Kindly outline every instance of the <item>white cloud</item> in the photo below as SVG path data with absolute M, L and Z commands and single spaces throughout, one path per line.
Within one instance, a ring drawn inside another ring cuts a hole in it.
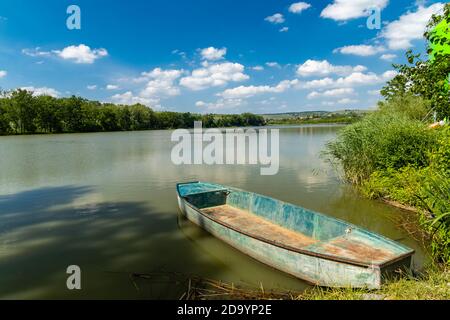
M 192 71 L 191 75 L 181 78 L 180 85 L 195 91 L 201 90 L 213 87 L 223 86 L 230 82 L 241 82 L 249 79 L 249 76 L 244 73 L 244 66 L 238 63 L 224 62 L 226 63 L 215 64 L 209 65 L 208 63 L 204 63 L 204 67 Z
M 308 89 L 321 88 L 328 87 L 332 87 L 330 86 L 334 85 L 334 80 L 328 77 L 325 77 L 327 78 L 312 80 L 307 82 L 302 85 L 303 88 Z
M 360 101 L 356 99 L 344 98 L 337 101 L 338 104 L 354 104 L 359 102 Z
M 384 81 L 388 81 L 392 79 L 399 74 L 398 73 L 396 70 L 389 70 L 385 72 L 382 75 L 382 80 Z
M 202 58 L 206 60 L 218 60 L 223 59 L 227 52 L 227 48 L 223 48 L 219 49 L 212 47 L 208 47 L 210 48 L 205 48 L 200 51 Z
M 343 21 L 368 16 L 370 12 L 370 9 L 375 8 L 384 9 L 388 4 L 390 0 L 334 0 L 334 2 L 326 7 L 321 13 L 321 17 L 326 18 L 332 19 L 338 21 Z
M 308 81 L 300 84 L 299 87 L 303 89 L 311 89 L 334 88 L 345 88 L 358 86 L 362 86 L 373 85 L 385 82 L 390 80 L 397 75 L 397 71 L 393 70 L 389 70 L 380 75 L 373 73 L 354 72 L 347 76 L 339 78 L 335 80 L 329 77 Z
M 370 90 L 367 92 L 369 95 L 373 95 L 375 96 L 380 95 L 380 90 Z
M 304 64 L 300 65 L 297 70 L 297 74 L 304 77 L 318 75 L 325 75 L 334 74 L 343 75 L 350 74 L 353 72 L 362 72 L 368 69 L 363 66 L 359 65 L 354 67 L 350 66 L 337 66 L 333 65 L 326 60 L 321 61 L 313 60 L 307 60 Z
M 391 61 L 397 58 L 397 55 L 395 54 L 385 54 L 381 55 L 380 59 L 388 61 Z
M 284 27 L 280 29 L 279 32 L 288 32 L 289 30 L 289 28 L 288 27 Z
M 122 104 L 130 105 L 138 103 L 157 108 L 159 107 L 159 103 L 161 99 L 169 97 L 180 95 L 180 89 L 175 81 L 183 75 L 184 70 L 170 69 L 165 70 L 160 68 L 156 68 L 147 72 L 142 72 L 138 78 L 133 78 L 130 80 L 134 83 L 144 84 L 137 95 L 131 91 L 127 91 L 121 94 L 116 94 L 111 97 L 112 101 Z M 123 81 L 130 81 L 129 77 L 120 80 Z M 110 87 L 111 90 L 119 89 L 112 86 Z
M 325 90 L 327 91 L 320 92 L 314 91 L 310 93 L 306 98 L 311 99 L 321 97 L 336 97 L 350 95 L 355 93 L 354 89 L 352 88 L 336 88 L 338 89 Z
M 312 91 L 314 92 L 309 93 L 307 97 L 309 99 L 314 99 L 320 97 L 320 93 L 316 91 Z
M 312 6 L 308 3 L 304 2 L 299 2 L 291 4 L 289 8 L 289 12 L 293 13 L 297 13 L 298 14 L 307 9 L 311 7 Z
M 412 41 L 415 40 L 422 39 L 427 23 L 432 15 L 442 10 L 444 5 L 441 3 L 436 3 L 428 7 L 419 6 L 416 12 L 408 12 L 400 17 L 399 19 L 388 24 L 383 31 L 381 35 L 387 40 L 389 48 L 394 50 L 407 49 L 412 47 Z
M 382 83 L 390 80 L 397 75 L 397 72 L 393 70 L 385 71 L 382 75 L 378 75 L 374 73 L 365 73 L 357 72 L 353 73 L 346 77 L 341 77 L 335 81 L 335 86 L 341 87 L 363 86 L 368 85 Z
M 156 68 L 149 72 L 144 72 L 141 74 L 142 78 L 147 79 L 148 81 L 145 88 L 141 92 L 140 96 L 146 98 L 153 98 L 157 97 L 159 98 L 167 96 L 175 96 L 180 94 L 180 89 L 176 86 L 175 81 L 182 76 L 184 70 L 178 70 L 174 69 L 168 70 L 164 70 L 160 68 Z
M 87 88 L 89 90 L 96 90 L 97 89 L 97 85 L 88 85 Z
M 228 99 L 235 99 L 239 98 L 240 99 L 249 98 L 260 94 L 271 93 L 282 93 L 289 89 L 293 87 L 297 87 L 299 85 L 299 81 L 296 79 L 292 80 L 285 80 L 280 82 L 275 86 L 264 85 L 262 86 L 241 86 L 234 88 L 225 90 L 225 91 L 219 94 L 222 97 Z
M 252 67 L 252 70 L 257 71 L 263 71 L 264 69 L 264 67 L 262 66 L 256 66 Z
M 276 62 L 268 62 L 267 61 L 266 66 L 274 68 L 281 68 L 280 64 Z
M 372 56 L 385 51 L 386 50 L 385 48 L 381 46 L 363 45 L 351 45 L 335 49 L 333 52 L 338 52 L 342 54 L 352 55 L 363 56 Z
M 53 51 L 56 55 L 65 60 L 69 60 L 79 64 L 91 64 L 95 62 L 95 60 L 99 59 L 108 55 L 107 50 L 102 48 L 98 49 L 91 49 L 90 47 L 83 44 L 77 46 L 73 45 L 67 47 L 62 50 L 55 50 Z
M 28 48 L 22 49 L 22 53 L 25 55 L 33 57 L 43 57 L 50 56 L 52 53 L 49 51 L 44 51 L 39 47 L 35 47 L 37 48 L 30 49 Z
M 373 73 L 367 73 L 367 74 L 359 72 L 355 72 L 346 77 L 342 77 L 336 80 L 335 85 L 340 87 L 347 86 L 366 85 L 378 83 L 381 81 L 379 76 Z
M 355 92 L 353 88 L 336 88 L 338 89 L 333 89 L 324 91 L 322 94 L 326 97 L 333 97 L 347 95 L 354 94 Z
M 29 87 L 23 87 L 20 89 L 32 92 L 34 96 L 40 96 L 45 95 L 55 97 L 55 98 L 59 96 L 60 92 L 52 88 L 45 87 L 41 87 L 37 88 L 32 86 L 27 86 Z
M 2 78 L 6 77 L 8 73 L 6 73 L 8 72 L 4 70 L 0 70 L 0 78 Z
M 274 24 L 280 24 L 285 22 L 284 16 L 282 14 L 278 13 L 276 13 L 275 15 L 269 16 L 265 18 L 265 21 L 267 21 Z
M 232 109 L 237 108 L 246 104 L 245 100 L 239 99 L 219 99 L 215 102 L 209 102 L 209 103 L 202 101 L 197 101 L 195 105 L 200 108 L 206 109 L 209 110 L 215 110 Z
M 143 98 L 139 96 L 135 96 L 131 91 L 129 91 L 122 94 L 115 94 L 115 95 L 111 97 L 112 101 L 116 103 L 125 105 L 142 104 L 147 106 L 151 106 L 153 102 L 154 103 L 159 101 L 146 98 Z
M 109 83 L 106 87 L 107 90 L 115 90 L 119 89 L 119 86 L 110 84 Z

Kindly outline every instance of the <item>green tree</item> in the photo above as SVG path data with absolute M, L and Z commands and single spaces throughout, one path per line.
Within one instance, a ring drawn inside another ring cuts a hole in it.
M 62 132 L 61 115 L 61 111 L 58 107 L 58 101 L 56 98 L 49 96 L 40 96 L 36 98 L 35 104 L 37 113 L 35 121 L 37 127 L 40 132 L 52 133 L 53 132 Z
M 8 105 L 9 101 L 5 99 L 1 98 L 0 101 L 0 135 L 2 135 L 9 134 L 11 130 L 10 125 L 10 123 L 8 111 Z M 0 96 L 3 96 L 3 93 L 0 92 Z
M 35 102 L 35 98 L 33 97 L 33 93 L 22 89 L 14 90 L 10 95 L 10 102 L 8 110 L 9 117 L 13 126 L 13 130 L 17 133 L 23 134 L 26 133 L 33 133 L 36 131 L 35 120 L 36 113 Z
M 414 54 L 410 49 L 406 54 L 408 64 L 394 64 L 394 67 L 399 71 L 398 75 L 388 82 L 386 86 L 382 89 L 381 94 L 389 101 L 397 97 L 402 97 L 408 94 L 418 95 L 425 99 L 430 101 L 430 111 L 435 111 L 439 118 L 450 117 L 450 99 L 448 81 L 450 70 L 450 52 L 449 48 L 450 30 L 448 26 L 450 18 L 450 4 L 446 4 L 442 13 L 435 15 L 431 18 L 424 36 L 428 42 L 427 51 L 430 55 L 429 60 L 423 60 L 420 54 Z

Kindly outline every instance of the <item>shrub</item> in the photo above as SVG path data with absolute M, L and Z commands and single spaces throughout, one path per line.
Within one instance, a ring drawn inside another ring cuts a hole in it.
M 432 174 L 428 168 L 423 169 L 419 169 L 409 166 L 399 170 L 389 169 L 385 171 L 375 171 L 368 180 L 363 182 L 361 189 L 362 193 L 367 197 L 372 199 L 385 198 L 396 201 L 400 203 L 412 206 L 421 206 L 421 198 L 423 195 L 422 187 L 428 177 Z
M 353 183 L 360 184 L 368 179 L 376 171 L 392 169 L 399 169 L 409 166 L 417 168 L 424 167 L 430 163 L 428 155 L 436 140 L 437 133 L 429 129 L 422 123 L 398 112 L 389 113 L 384 111 L 377 111 L 367 116 L 362 120 L 343 129 L 338 135 L 337 139 L 327 144 L 325 155 L 330 161 L 335 162 L 342 166 L 346 179 Z
M 422 199 L 423 204 L 433 215 L 432 220 L 423 216 L 423 223 L 432 235 L 432 251 L 433 255 L 438 261 L 450 264 L 450 175 L 443 173 L 442 173 L 429 177 L 427 182 L 423 187 L 424 196 Z
M 429 155 L 431 165 L 435 170 L 443 172 L 450 176 L 450 127 L 446 126 L 438 131 L 438 137 L 435 148 Z
M 399 96 L 394 97 L 388 102 L 383 101 L 378 103 L 379 111 L 388 114 L 399 113 L 413 120 L 417 120 L 421 121 L 431 116 L 432 115 L 429 110 L 431 109 L 431 102 L 427 101 L 420 97 L 411 95 L 405 95 L 407 96 L 397 97 Z

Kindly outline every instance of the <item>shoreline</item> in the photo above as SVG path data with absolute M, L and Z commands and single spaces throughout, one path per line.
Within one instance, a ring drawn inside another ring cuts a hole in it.
M 80 132 L 76 132 L 44 133 L 46 132 L 38 133 L 26 133 L 8 134 L 4 135 L 0 134 L 0 139 L 3 137 L 16 137 L 39 136 L 50 136 L 63 135 L 86 134 L 98 134 L 121 133 L 146 132 L 165 131 L 172 131 L 180 129 L 191 130 L 195 128 L 171 128 L 169 129 L 153 129 L 135 130 L 113 131 L 100 131 Z M 230 129 L 246 129 L 253 128 L 257 129 L 272 128 L 282 128 L 280 129 L 289 128 L 303 127 L 326 126 L 345 126 L 351 123 L 338 123 L 340 122 L 332 123 L 324 122 L 322 123 L 310 123 L 288 124 L 270 124 L 259 126 L 221 127 L 206 127 L 202 130 L 215 129 L 223 130 Z

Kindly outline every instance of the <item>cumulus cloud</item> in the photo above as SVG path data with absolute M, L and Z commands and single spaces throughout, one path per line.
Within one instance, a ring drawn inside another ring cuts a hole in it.
M 331 78 L 327 77 L 322 79 L 317 79 L 306 82 L 303 85 L 302 83 L 302 88 L 307 89 L 312 89 L 319 88 L 332 87 L 330 86 L 334 85 L 334 80 Z
M 383 83 L 392 79 L 397 75 L 397 71 L 393 70 L 389 70 L 379 75 L 372 73 L 354 72 L 346 76 L 338 78 L 335 80 L 329 77 L 309 81 L 300 83 L 298 87 L 302 89 L 313 89 L 336 88 L 344 88 L 360 86 L 368 86 Z
M 60 94 L 61 93 L 52 88 L 44 87 L 40 87 L 26 86 L 28 87 L 23 87 L 20 89 L 32 92 L 34 96 L 43 96 L 43 95 L 55 97 L 55 98 L 59 96 Z
M 153 98 L 157 97 L 159 98 L 169 96 L 175 96 L 180 94 L 180 90 L 174 81 L 182 76 L 184 70 L 178 70 L 174 69 L 168 70 L 164 70 L 160 68 L 156 68 L 149 72 L 144 72 L 141 74 L 142 78 L 147 79 L 148 81 L 145 88 L 142 90 L 140 95 L 145 98 Z
M 152 106 L 153 103 L 158 102 L 158 100 L 154 100 L 134 95 L 131 91 L 127 91 L 127 92 L 120 94 L 116 94 L 111 97 L 112 101 L 116 103 L 125 105 L 142 104 L 148 106 Z
M 212 64 L 205 63 L 203 68 L 196 69 L 188 76 L 181 78 L 180 85 L 195 91 L 201 90 L 213 87 L 223 86 L 230 82 L 241 82 L 249 79 L 249 76 L 244 73 L 244 66 L 238 63 L 224 62 L 226 63 Z
M 436 3 L 427 7 L 419 6 L 416 12 L 408 12 L 400 17 L 399 19 L 390 23 L 386 26 L 381 34 L 387 41 L 389 48 L 394 50 L 407 49 L 412 47 L 412 41 L 415 40 L 422 39 L 425 28 L 431 16 L 441 11 L 444 5 L 443 3 Z
M 339 87 L 354 86 L 361 86 L 382 83 L 388 81 L 395 77 L 397 74 L 397 72 L 393 70 L 385 71 L 382 75 L 378 75 L 374 73 L 367 73 L 355 72 L 346 77 L 342 77 L 336 80 L 334 85 Z
M 344 98 L 337 101 L 338 104 L 354 104 L 359 102 L 359 100 L 355 99 L 348 98 Z
M 350 66 L 339 66 L 333 65 L 326 60 L 319 61 L 315 60 L 307 60 L 306 62 L 298 66 L 297 70 L 297 74 L 304 77 L 318 75 L 326 75 L 333 74 L 344 75 L 349 74 L 353 72 L 362 72 L 368 69 L 362 65 L 354 66 L 356 67 Z
M 334 0 L 333 3 L 328 5 L 321 13 L 321 17 L 326 18 L 332 19 L 338 21 L 344 21 L 352 19 L 364 17 L 370 15 L 370 9 L 375 8 L 384 9 L 388 4 L 390 0 Z
M 87 88 L 89 90 L 96 90 L 97 89 L 97 85 L 88 85 Z
M 350 95 L 354 94 L 355 92 L 353 88 L 336 88 L 338 89 L 325 90 L 327 91 L 320 92 L 314 91 L 309 94 L 308 94 L 307 98 L 310 99 L 321 97 L 336 97 Z
M 109 83 L 106 87 L 107 90 L 115 90 L 119 89 L 119 86 L 110 84 Z
M 291 4 L 289 8 L 289 12 L 298 14 L 307 9 L 311 7 L 312 6 L 308 3 L 304 2 L 299 2 Z
M 131 92 L 130 90 L 120 94 L 116 94 L 111 97 L 111 101 L 121 104 L 130 105 L 138 103 L 158 108 L 161 99 L 179 95 L 180 91 L 177 81 L 183 74 L 185 70 L 169 69 L 156 68 L 147 72 L 142 72 L 138 78 L 131 79 L 133 83 L 143 84 L 138 93 Z M 130 81 L 130 79 L 123 79 L 121 81 Z
M 372 84 L 378 83 L 381 81 L 379 76 L 374 73 L 367 73 L 355 72 L 346 77 L 342 77 L 336 80 L 335 85 L 340 87 L 345 86 L 367 85 Z
M 240 99 L 249 98 L 260 94 L 271 93 L 282 93 L 291 88 L 299 85 L 299 81 L 296 79 L 292 80 L 285 80 L 280 82 L 274 86 L 265 85 L 261 86 L 241 86 L 234 88 L 225 90 L 225 91 L 219 94 L 222 97 L 228 99 L 235 99 L 239 98 Z
M 265 18 L 265 21 L 267 21 L 273 24 L 280 24 L 285 22 L 285 19 L 283 15 L 279 13 L 276 13 L 275 15 L 269 16 Z
M 385 51 L 386 50 L 385 48 L 381 46 L 363 45 L 351 45 L 349 46 L 345 46 L 334 50 L 334 53 L 339 53 L 348 55 L 367 56 L 372 56 Z
M 6 77 L 7 75 L 7 71 L 3 70 L 0 70 L 0 78 Z
M 212 47 L 207 48 L 201 49 L 200 53 L 203 59 L 207 60 L 211 60 L 213 61 L 223 59 L 227 52 L 227 48 L 223 48 L 219 49 Z
M 215 102 L 211 102 L 197 101 L 195 105 L 200 108 L 202 108 L 208 110 L 217 110 L 232 109 L 237 108 L 246 104 L 246 102 L 242 99 L 219 99 Z
M 289 28 L 288 27 L 284 27 L 280 29 L 279 32 L 288 32 L 289 30 Z
M 391 61 L 397 58 L 397 55 L 395 54 L 384 54 L 380 56 L 380 59 L 388 61 Z
M 59 57 L 65 60 L 73 61 L 78 64 L 91 64 L 95 62 L 95 60 L 99 59 L 108 55 L 107 50 L 102 48 L 98 49 L 92 49 L 88 46 L 83 44 L 79 44 L 81 45 L 75 46 L 76 45 L 69 46 L 61 50 L 54 50 L 53 52 Z

